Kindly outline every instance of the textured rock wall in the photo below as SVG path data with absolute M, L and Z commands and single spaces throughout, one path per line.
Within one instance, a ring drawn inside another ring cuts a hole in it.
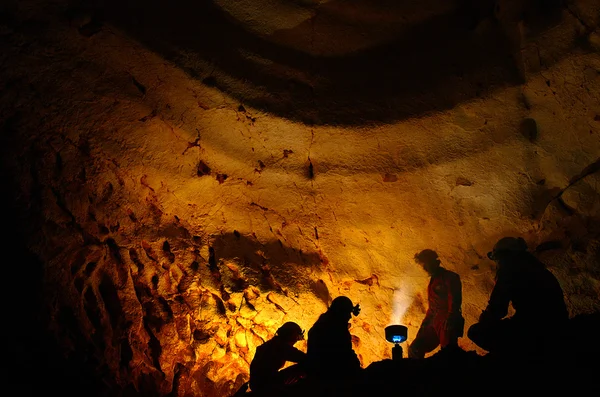
M 111 1 L 91 7 L 69 6 L 59 1 L 33 1 L 3 5 L 0 22 L 0 117 L 4 168 L 17 187 L 11 192 L 20 207 L 28 246 L 44 264 L 44 314 L 65 355 L 81 354 L 113 394 L 138 391 L 150 395 L 224 396 L 245 381 L 254 350 L 285 321 L 295 321 L 308 329 L 334 296 L 345 294 L 362 305 L 362 314 L 351 322 L 355 348 L 364 366 L 391 355 L 382 333 L 388 323 L 403 321 L 412 340 L 426 309 L 426 276 L 411 260 L 424 247 L 438 250 L 444 266 L 462 275 L 466 326 L 476 321 L 493 285 L 493 264 L 484 256 L 500 236 L 522 235 L 559 278 L 572 314 L 600 310 L 600 173 L 600 101 L 599 10 L 596 2 L 581 0 L 544 13 L 515 9 L 515 2 L 502 1 L 490 12 L 485 6 L 464 21 L 453 19 L 464 3 L 431 2 L 430 12 L 355 2 L 352 9 L 324 1 L 322 15 L 314 2 L 276 2 L 277 6 L 297 11 L 275 21 L 244 3 L 221 1 L 205 10 L 211 18 L 225 10 L 233 33 L 210 37 L 211 24 L 188 25 L 198 32 L 179 42 L 169 35 L 169 23 L 148 31 L 153 9 L 167 15 L 186 8 L 187 2 L 140 4 L 133 0 L 122 15 Z M 391 66 L 345 60 L 347 73 L 339 78 L 318 59 L 305 66 L 303 52 L 332 57 L 394 42 L 408 30 L 412 44 L 391 48 L 407 53 L 359 55 L 365 59 L 390 59 Z M 431 44 L 433 37 L 420 38 L 411 27 L 432 28 L 432 20 L 467 24 L 455 39 L 468 37 L 470 47 L 452 55 Z M 311 17 L 323 15 L 311 48 L 303 35 L 280 32 Z M 272 53 L 268 44 L 255 45 L 254 36 L 295 53 Z M 347 29 L 364 41 L 347 40 L 345 48 L 336 45 Z M 499 57 L 461 57 L 487 47 Z M 239 70 L 230 64 L 233 50 L 245 54 Z M 239 48 L 217 45 L 242 36 Z M 373 30 L 382 15 L 390 17 L 381 31 Z M 249 79 L 247 65 L 254 65 L 259 80 Z M 440 67 L 416 63 L 436 60 L 441 50 Z M 466 350 L 474 348 L 465 337 L 459 341 Z M 130 18 L 145 9 L 137 25 Z M 396 69 L 404 58 L 411 67 Z M 402 74 L 425 68 L 422 75 Z M 212 42 L 213 48 L 191 45 Z M 259 54 L 243 51 L 268 48 Z M 350 91 L 337 94 L 340 84 Z M 414 15 L 401 25 L 402 15 Z M 280 25 L 261 25 L 263 19 Z M 182 23 L 191 17 L 179 13 Z

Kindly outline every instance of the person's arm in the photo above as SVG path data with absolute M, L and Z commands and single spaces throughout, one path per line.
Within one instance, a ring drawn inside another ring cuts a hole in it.
M 427 288 L 427 299 L 428 303 L 427 308 L 424 319 L 422 321 L 420 327 L 421 328 L 431 325 L 435 314 L 432 310 L 430 303 L 431 301 L 430 292 L 431 294 L 431 289 L 436 290 L 441 287 L 444 288 L 444 286 L 438 284 L 440 283 L 439 279 L 434 279 L 432 278 Z
M 352 336 L 349 329 L 349 323 L 336 325 L 331 335 L 330 346 L 330 350 L 337 358 L 338 362 L 351 367 L 360 367 L 361 365 L 357 355 L 353 348 L 352 340 Z
M 421 323 L 420 328 L 426 327 L 432 324 L 433 318 L 433 312 L 428 308 L 424 317 Z
M 486 308 L 482 313 L 479 320 L 481 322 L 499 320 L 505 317 L 508 313 L 509 302 L 511 301 L 509 281 L 505 272 L 499 272 L 498 277 L 492 292 Z
M 461 312 L 462 300 L 462 286 L 459 274 L 451 274 L 451 277 L 448 277 L 448 282 L 447 286 L 448 292 L 448 318 L 445 326 L 447 332 L 451 332 L 454 336 L 461 337 L 464 333 L 464 319 Z
M 449 281 L 448 294 L 448 301 L 449 303 L 448 308 L 450 316 L 456 316 L 461 315 L 462 297 L 462 287 L 460 277 L 457 275 L 452 277 Z
M 356 367 L 361 367 L 361 364 L 357 354 L 356 353 L 353 348 L 352 343 L 352 336 L 349 331 L 349 328 L 347 331 L 347 341 L 348 349 L 346 349 L 346 350 L 348 354 L 348 358 L 349 362 L 353 365 L 350 365 Z
M 306 359 L 306 353 L 305 353 L 294 347 L 289 345 L 285 345 L 285 360 L 290 362 L 299 363 L 303 363 Z

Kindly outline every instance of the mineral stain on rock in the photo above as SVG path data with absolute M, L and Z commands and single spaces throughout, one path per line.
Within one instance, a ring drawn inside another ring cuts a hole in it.
M 212 174 L 211 173 L 211 169 L 204 161 L 200 160 L 201 161 L 198 161 L 196 168 L 196 175 L 200 177 L 203 176 Z
M 531 142 L 535 142 L 538 137 L 538 125 L 536 120 L 532 118 L 525 118 L 521 123 L 520 128 L 521 134 Z
M 386 182 L 394 182 L 398 181 L 398 179 L 397 175 L 393 174 L 385 173 L 383 176 L 383 181 Z
M 473 182 L 466 178 L 462 177 L 458 177 L 456 180 L 456 186 L 472 186 L 473 184 Z
M 174 263 L 175 261 L 175 256 L 171 249 L 169 242 L 166 240 L 164 240 L 162 248 L 164 253 L 170 263 Z
M 219 183 L 219 184 L 223 184 L 228 177 L 228 175 L 226 174 L 218 173 L 216 176 L 216 178 Z

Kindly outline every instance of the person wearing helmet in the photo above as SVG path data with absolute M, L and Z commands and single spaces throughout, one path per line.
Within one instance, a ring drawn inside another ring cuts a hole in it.
M 304 332 L 299 325 L 294 322 L 286 322 L 277 331 L 274 337 L 258 347 L 250 366 L 250 379 L 249 383 L 251 391 L 263 394 L 275 393 L 287 385 L 293 384 L 305 376 L 305 371 L 303 366 L 306 360 L 306 354 L 293 346 L 295 343 L 304 339 Z M 297 364 L 281 370 L 287 362 L 292 362 Z
M 320 316 L 308 333 L 307 347 L 308 365 L 309 376 L 314 376 L 323 380 L 334 382 L 343 378 L 352 378 L 362 369 L 361 364 L 352 346 L 352 339 L 349 329 L 352 315 L 357 316 L 360 312 L 360 305 L 354 305 L 347 296 L 339 296 L 334 299 L 327 311 Z
M 546 337 L 550 329 L 554 335 L 565 327 L 569 317 L 561 286 L 553 274 L 532 254 L 528 250 L 527 244 L 523 238 L 505 237 L 497 242 L 487 257 L 497 263 L 496 281 L 486 308 L 481 314 L 478 322 L 469 328 L 467 335 L 477 345 L 488 352 L 501 353 L 524 352 L 539 353 L 548 347 Z M 514 315 L 507 319 L 509 304 L 513 305 Z
M 462 296 L 462 288 L 459 275 L 440 266 L 441 262 L 436 251 L 425 249 L 415 255 L 414 260 L 431 276 L 427 291 L 428 301 L 428 309 L 414 341 L 410 344 L 408 352 L 409 358 L 424 358 L 425 354 L 432 351 L 438 346 L 445 350 L 447 347 L 458 348 L 458 338 L 462 336 L 464 331 L 464 319 L 461 312 Z

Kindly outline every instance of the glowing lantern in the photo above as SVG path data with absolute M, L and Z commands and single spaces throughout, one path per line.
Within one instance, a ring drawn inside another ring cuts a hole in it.
M 394 343 L 394 347 L 392 349 L 392 359 L 397 360 L 402 359 L 403 355 L 403 349 L 399 344 L 407 340 L 408 330 L 406 326 L 400 325 L 390 325 L 385 328 L 385 337 L 388 342 Z

